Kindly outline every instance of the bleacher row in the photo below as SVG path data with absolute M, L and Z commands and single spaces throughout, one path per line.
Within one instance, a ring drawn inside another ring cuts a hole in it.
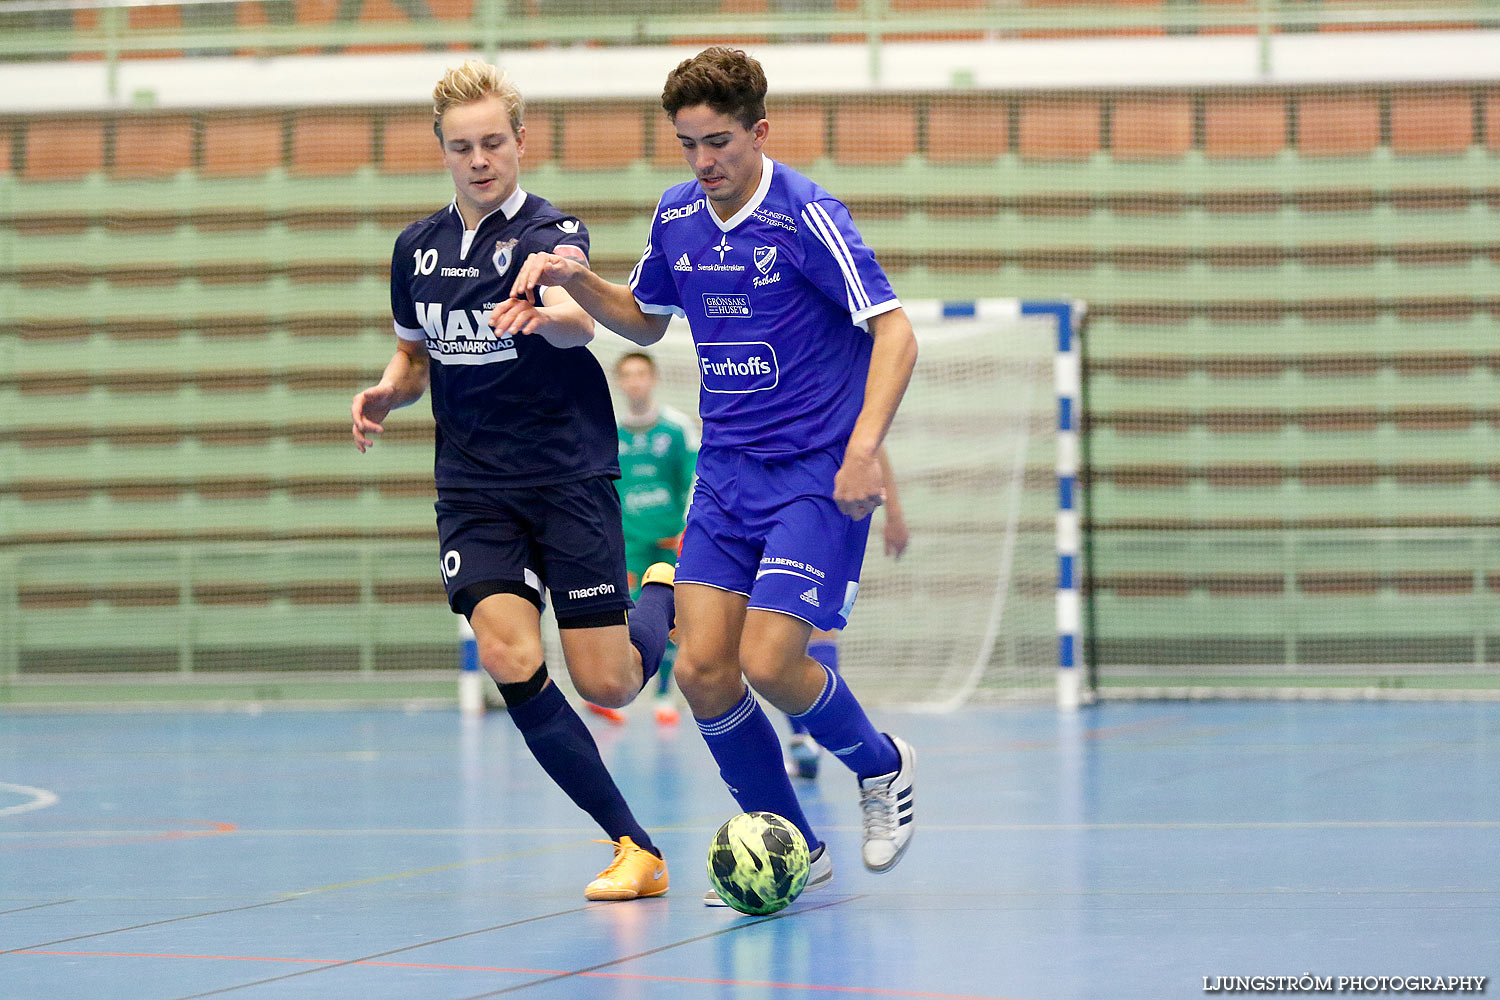
M 1500 588 L 1500 486 L 1500 87 L 1065 95 L 894 95 L 886 100 L 804 97 L 773 108 L 770 154 L 802 167 L 847 201 L 906 299 L 1008 296 L 1086 299 L 1094 598 L 1107 655 L 1238 661 L 1289 648 L 1278 632 L 1293 600 L 1389 642 L 1361 648 L 1369 658 L 1452 654 L 1495 660 L 1500 629 L 1486 612 Z M 452 644 L 431 557 L 430 422 L 423 405 L 402 413 L 371 455 L 354 453 L 344 421 L 350 394 L 375 378 L 392 348 L 385 289 L 394 234 L 449 198 L 427 115 L 413 108 L 125 114 L 0 121 L 7 174 L 0 175 L 0 456 L 0 519 L 12 551 L 76 553 L 23 574 L 16 602 L 35 628 L 18 664 L 65 664 L 66 624 L 87 613 L 94 648 L 150 609 L 254 608 L 277 636 L 302 636 L 342 598 L 363 608 L 339 635 L 346 650 L 373 610 L 403 604 L 415 614 L 389 642 L 431 658 Z M 642 104 L 579 102 L 530 109 L 525 184 L 590 223 L 596 269 L 620 280 L 639 252 L 657 193 L 686 174 L 661 114 Z M 371 587 L 355 572 L 151 579 L 120 572 L 100 584 L 89 545 L 292 545 L 388 539 L 412 548 Z M 1289 570 L 1276 562 L 1289 534 L 1431 532 L 1436 549 L 1351 544 L 1318 549 Z M 1223 546 L 1194 541 L 1213 532 L 1256 537 L 1267 565 L 1226 571 Z M 916 479 L 907 505 L 942 506 L 940 484 Z M 1337 650 L 1336 636 L 1317 624 L 1300 648 Z M 1051 473 L 1037 468 L 1027 482 L 1045 510 Z
M 1022 162 L 1085 160 L 1102 153 L 1119 162 L 1173 160 L 1198 150 L 1209 161 L 1268 158 L 1293 150 L 1300 157 L 1359 157 L 1387 148 L 1395 156 L 1458 155 L 1476 147 L 1500 151 L 1500 87 L 1452 87 L 1345 92 L 1311 91 L 1146 95 L 978 95 L 800 99 L 772 102 L 770 153 L 799 168 L 829 159 L 836 165 L 865 166 L 984 164 L 1012 152 Z M 325 177 L 370 168 L 382 173 L 430 173 L 438 164 L 430 114 L 405 108 L 274 112 L 133 113 L 0 120 L 0 170 L 28 181 L 73 180 L 100 173 L 116 180 L 157 179 L 191 171 L 202 177 L 247 177 L 282 168 L 293 177 Z M 682 156 L 669 121 L 649 102 L 588 102 L 532 106 L 526 118 L 526 164 L 535 167 L 554 163 L 564 171 L 617 170 L 641 163 L 677 170 Z

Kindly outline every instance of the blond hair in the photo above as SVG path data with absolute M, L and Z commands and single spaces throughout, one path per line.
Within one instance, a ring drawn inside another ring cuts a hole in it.
M 444 114 L 454 106 L 476 102 L 490 96 L 498 96 L 505 105 L 513 132 L 518 136 L 523 125 L 524 101 L 519 91 L 510 80 L 508 74 L 485 62 L 471 59 L 460 66 L 448 69 L 433 89 L 434 132 L 441 141 L 443 136 L 441 125 Z

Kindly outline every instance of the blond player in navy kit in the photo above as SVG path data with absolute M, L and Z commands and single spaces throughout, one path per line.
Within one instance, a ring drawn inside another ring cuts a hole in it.
M 435 470 L 441 575 L 453 610 L 468 617 L 474 629 L 482 667 L 492 676 L 531 752 L 554 782 L 597 822 L 615 845 L 615 861 L 584 890 L 590 900 L 618 900 L 661 895 L 668 890 L 667 866 L 606 770 L 592 736 L 547 673 L 540 631 L 540 612 L 550 594 L 569 672 L 580 695 L 603 706 L 624 706 L 655 675 L 666 643 L 673 609 L 670 566 L 663 582 L 649 573 L 631 612 L 618 494 L 617 432 L 606 377 L 587 347 L 595 331 L 592 318 L 561 288 L 502 310 L 521 263 L 531 253 L 548 252 L 587 268 L 589 236 L 581 222 L 518 186 L 525 139 L 522 96 L 496 68 L 476 61 L 448 71 L 434 89 L 434 130 L 456 191 L 452 204 L 406 228 L 396 241 L 391 270 L 391 301 L 398 346 L 379 383 L 353 397 L 353 440 L 362 453 L 373 443 L 390 411 L 418 400 L 428 386 L 436 425 Z

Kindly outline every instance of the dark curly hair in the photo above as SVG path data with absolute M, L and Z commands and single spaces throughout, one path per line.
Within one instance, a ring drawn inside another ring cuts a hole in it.
M 765 100 L 767 81 L 761 64 L 742 50 L 719 46 L 713 46 L 682 62 L 668 75 L 662 95 L 661 105 L 671 118 L 683 108 L 703 104 L 717 113 L 731 117 L 748 129 L 766 116 Z

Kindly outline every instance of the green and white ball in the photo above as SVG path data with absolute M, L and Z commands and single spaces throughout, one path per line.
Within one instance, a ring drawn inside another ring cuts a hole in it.
M 712 887 L 731 907 L 745 914 L 762 915 L 779 911 L 796 899 L 805 886 L 809 871 L 809 851 L 802 833 L 783 817 L 769 812 L 759 811 L 739 814 L 720 827 L 711 844 L 707 867 Z

